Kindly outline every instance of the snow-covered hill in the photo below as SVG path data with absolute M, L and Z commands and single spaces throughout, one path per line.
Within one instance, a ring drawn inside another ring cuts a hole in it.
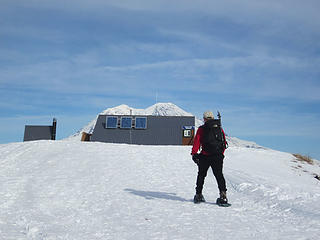
M 320 181 L 314 178 L 313 173 L 319 174 L 319 164 L 310 165 L 296 160 L 291 154 L 261 148 L 244 146 L 242 141 L 236 142 L 226 151 L 224 170 L 227 183 L 229 199 L 233 206 L 227 208 L 220 208 L 214 204 L 218 192 L 216 182 L 209 170 L 203 192 L 208 202 L 196 206 L 192 201 L 194 191 L 197 168 L 190 157 L 191 146 L 145 146 L 91 142 L 65 141 L 36 141 L 0 145 L 0 239 L 11 240 L 33 239 L 44 240 L 70 239 L 74 240 L 115 239 L 200 239 L 288 239 L 319 239 L 320 227 Z
M 100 114 L 109 115 L 143 115 L 166 116 L 193 116 L 192 114 L 185 111 L 179 107 L 172 103 L 157 103 L 145 109 L 138 109 L 130 107 L 124 104 L 111 108 L 109 108 L 101 112 Z M 71 140 L 75 140 L 79 141 L 81 138 L 82 132 L 91 133 L 93 132 L 99 113 L 95 119 L 71 136 L 66 139 Z M 202 121 L 196 118 L 195 122 L 196 128 L 202 124 Z

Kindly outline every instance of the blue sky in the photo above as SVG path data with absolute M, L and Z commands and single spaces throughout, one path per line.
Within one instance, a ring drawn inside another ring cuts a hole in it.
M 222 112 L 225 130 L 229 135 L 256 142 L 262 145 L 283 151 L 299 153 L 320 159 L 320 117 L 320 14 L 320 2 L 316 0 L 223 1 L 209 0 L 154 1 L 146 0 L 73 0 L 63 1 L 27 0 L 0 0 L 0 143 L 22 141 L 25 124 L 50 124 L 54 116 L 58 118 L 58 138 L 67 137 L 85 125 L 104 109 L 122 104 L 126 104 L 135 108 L 145 108 L 157 102 L 171 102 L 199 117 L 205 109 Z

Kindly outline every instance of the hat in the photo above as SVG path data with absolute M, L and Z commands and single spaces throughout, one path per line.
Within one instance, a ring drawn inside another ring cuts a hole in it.
M 211 111 L 207 111 L 203 113 L 203 118 L 206 119 L 214 119 L 214 116 L 212 112 Z

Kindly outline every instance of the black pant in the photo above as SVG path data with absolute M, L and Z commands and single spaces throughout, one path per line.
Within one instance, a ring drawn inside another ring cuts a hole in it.
M 213 173 L 215 177 L 220 191 L 226 191 L 226 185 L 224 177 L 222 172 L 224 155 L 223 154 L 219 155 L 212 155 L 208 156 L 200 154 L 200 160 L 198 166 L 198 173 L 196 185 L 196 193 L 201 195 L 203 187 L 205 178 L 207 176 L 207 172 L 210 166 L 212 169 Z

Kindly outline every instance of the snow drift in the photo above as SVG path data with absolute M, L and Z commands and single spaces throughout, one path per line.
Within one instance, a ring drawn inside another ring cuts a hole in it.
M 228 208 L 220 208 L 214 203 L 218 195 L 217 186 L 210 170 L 205 183 L 204 194 L 208 203 L 197 205 L 192 203 L 197 169 L 190 157 L 191 146 L 144 146 L 90 142 L 66 141 L 38 141 L 0 145 L 0 239 L 35 239 L 39 240 L 74 239 L 84 240 L 103 239 L 244 239 L 318 239 L 320 230 L 320 182 L 314 178 L 313 173 L 319 173 L 319 164 L 309 165 L 299 162 L 290 154 L 257 147 L 250 147 L 240 141 L 227 148 L 224 169 L 228 190 L 228 196 L 232 206 Z

